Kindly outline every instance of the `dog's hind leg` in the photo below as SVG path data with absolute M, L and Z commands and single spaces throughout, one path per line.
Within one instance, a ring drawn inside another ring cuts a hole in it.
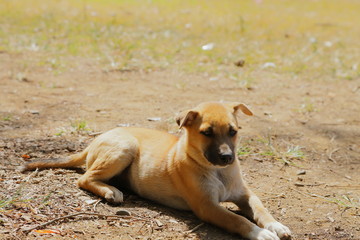
M 97 152 L 93 154 L 89 154 L 89 158 L 96 158 L 91 165 L 84 175 L 79 178 L 78 182 L 78 186 L 83 189 L 87 190 L 95 194 L 104 198 L 108 201 L 114 203 L 119 203 L 123 202 L 123 193 L 113 186 L 108 185 L 106 182 L 115 176 L 121 174 L 132 162 L 136 158 L 138 154 L 137 146 L 131 146 L 137 144 L 127 144 L 129 143 L 115 146 L 110 147 L 110 146 L 101 148 L 100 152 Z

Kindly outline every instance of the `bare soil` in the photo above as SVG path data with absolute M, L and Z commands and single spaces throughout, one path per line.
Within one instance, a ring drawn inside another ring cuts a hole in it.
M 268 69 L 259 70 L 255 75 L 257 80 L 251 88 L 240 87 L 230 79 L 219 79 L 212 81 L 204 74 L 193 75 L 169 70 L 147 71 L 104 71 L 90 59 L 74 58 L 68 60 L 74 63 L 72 68 L 61 74 L 55 75 L 44 67 L 34 67 L 23 76 L 14 76 L 23 61 L 37 58 L 34 53 L 13 53 L 1 52 L 0 57 L 0 191 L 1 197 L 0 226 L 0 239 L 205 239 L 238 239 L 238 237 L 208 224 L 204 224 L 191 213 L 167 208 L 127 192 L 124 203 L 120 206 L 110 205 L 93 195 L 77 188 L 76 179 L 82 174 L 81 170 L 52 169 L 22 174 L 15 170 L 18 166 L 31 159 L 65 156 L 82 150 L 95 137 L 88 134 L 105 131 L 115 127 L 119 124 L 160 129 L 176 133 L 177 128 L 173 118 L 178 111 L 190 108 L 204 101 L 239 101 L 248 104 L 255 113 L 255 117 L 243 117 L 240 121 L 243 127 L 240 144 L 250 152 L 240 156 L 244 177 L 274 216 L 293 231 L 293 239 L 360 239 L 360 117 L 360 79 L 339 82 L 322 80 L 318 81 L 288 80 Z M 41 228 L 40 225 L 58 217 L 62 217 L 79 212 L 90 212 L 103 215 L 81 215 L 60 220 Z M 30 228 L 58 230 L 54 233 L 22 232 Z M 120 210 L 126 210 L 131 213 L 131 217 L 112 217 Z M 297 147 L 305 156 L 294 156 L 286 152 Z M 86 121 L 86 128 L 76 127 L 76 121 Z M 236 211 L 236 206 L 224 203 L 229 210 Z M 160 121 L 148 121 L 154 117 L 161 117 Z

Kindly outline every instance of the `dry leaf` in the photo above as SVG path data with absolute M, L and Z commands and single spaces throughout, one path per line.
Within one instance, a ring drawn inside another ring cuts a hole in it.
M 23 154 L 21 157 L 24 159 L 30 159 L 31 157 L 27 154 Z
M 157 226 L 159 227 L 163 227 L 164 224 L 159 220 L 156 219 L 154 220 Z
M 161 121 L 161 118 L 159 117 L 150 117 L 146 119 L 149 121 Z
M 46 229 L 42 230 L 33 230 L 34 232 L 42 234 L 60 234 L 62 233 L 58 230 L 55 230 Z

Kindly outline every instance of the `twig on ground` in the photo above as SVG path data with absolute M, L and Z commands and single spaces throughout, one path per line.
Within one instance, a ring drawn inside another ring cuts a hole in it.
M 27 233 L 35 229 L 42 228 L 53 223 L 57 221 L 66 219 L 81 215 L 86 215 L 102 217 L 109 218 L 107 217 L 118 218 L 135 218 L 132 216 L 126 216 L 112 215 L 108 215 L 96 213 L 88 212 L 79 212 L 77 213 L 71 214 L 64 216 L 56 218 L 52 220 L 27 229 L 22 230 L 22 232 Z M 135 220 L 139 220 L 139 219 L 135 219 Z M 143 219 L 141 219 L 141 220 L 145 220 Z
M 96 136 L 101 134 L 105 132 L 102 131 L 100 132 L 98 132 L 88 133 L 89 136 Z
M 305 193 L 296 189 L 291 187 L 291 189 L 297 192 L 302 195 L 308 197 L 313 195 L 309 193 Z
M 284 193 L 280 193 L 282 194 L 279 194 L 275 196 L 268 197 L 264 198 L 261 199 L 265 200 L 263 201 L 268 200 L 279 198 L 285 198 L 285 194 Z
M 360 185 L 326 185 L 326 187 L 342 188 L 353 189 L 360 189 Z
M 290 188 L 293 190 L 303 195 L 308 197 L 308 196 L 324 200 L 325 201 L 336 204 L 339 206 L 343 207 L 347 209 L 349 208 L 360 209 L 360 205 L 357 205 L 353 204 L 349 198 L 345 198 L 346 201 L 347 199 L 350 203 L 350 205 L 342 200 L 341 199 L 333 198 L 328 198 L 317 194 L 305 192 L 302 192 L 293 188 Z
M 144 222 L 137 232 L 140 233 L 140 232 L 147 222 Z
M 337 175 L 352 181 L 354 180 L 350 179 L 352 178 L 346 175 L 341 174 L 331 169 L 328 170 L 331 172 L 337 174 Z
M 93 209 L 94 213 L 96 210 L 97 205 L 101 202 L 101 199 L 100 199 L 94 204 Z
M 190 230 L 186 231 L 186 234 L 192 233 L 196 231 L 201 227 L 205 224 L 204 223 L 200 223 L 200 224 L 196 226 Z
M 343 217 L 343 215 L 345 212 L 346 211 L 351 208 L 349 207 L 345 207 L 343 211 L 341 212 L 340 216 Z
M 332 158 L 332 154 L 341 149 L 339 148 L 337 148 L 333 150 L 329 153 L 328 158 L 329 160 L 336 163 L 336 161 Z
M 296 183 L 293 184 L 296 186 L 301 186 L 299 187 L 310 186 L 318 186 L 326 184 L 324 183 L 320 183 L 308 184 L 296 182 Z
M 151 228 L 150 233 L 153 234 L 154 230 L 154 225 L 153 227 L 154 223 L 152 220 L 150 223 L 150 230 Z
M 39 170 L 37 167 L 36 169 L 23 180 L 23 182 L 27 182 L 31 179 L 29 178 L 33 178 L 32 177 L 37 175 Z
M 20 239 L 18 240 L 22 239 L 16 235 L 17 234 L 12 233 L 11 235 L 16 239 Z

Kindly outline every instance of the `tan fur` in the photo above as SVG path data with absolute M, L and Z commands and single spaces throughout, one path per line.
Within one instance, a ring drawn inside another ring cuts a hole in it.
M 169 134 L 154 130 L 138 128 L 116 128 L 97 137 L 83 152 L 58 161 L 54 160 L 42 160 L 29 163 L 24 166 L 23 171 L 39 168 L 58 167 L 74 167 L 86 163 L 87 172 L 78 180 L 78 186 L 102 197 L 111 202 L 118 203 L 123 201 L 123 195 L 118 189 L 107 184 L 107 181 L 117 175 L 121 176 L 131 189 L 141 196 L 178 209 L 191 210 L 200 218 L 205 221 L 250 239 L 276 240 L 280 238 L 287 239 L 290 235 L 288 228 L 277 222 L 262 205 L 260 201 L 248 188 L 241 178 L 239 161 L 230 157 L 235 150 L 237 136 L 230 136 L 229 129 L 238 130 L 236 115 L 239 110 L 248 115 L 252 115 L 251 111 L 243 104 L 233 103 L 222 104 L 218 103 L 203 103 L 195 108 L 180 114 L 177 120 L 179 126 L 185 129 L 183 135 L 179 138 Z M 228 211 L 218 204 L 224 201 L 229 201 L 237 204 L 245 216 L 255 221 L 257 226 L 244 217 Z M 210 127 L 213 133 L 210 137 L 205 135 Z M 219 146 L 219 150 L 213 151 L 212 145 Z

